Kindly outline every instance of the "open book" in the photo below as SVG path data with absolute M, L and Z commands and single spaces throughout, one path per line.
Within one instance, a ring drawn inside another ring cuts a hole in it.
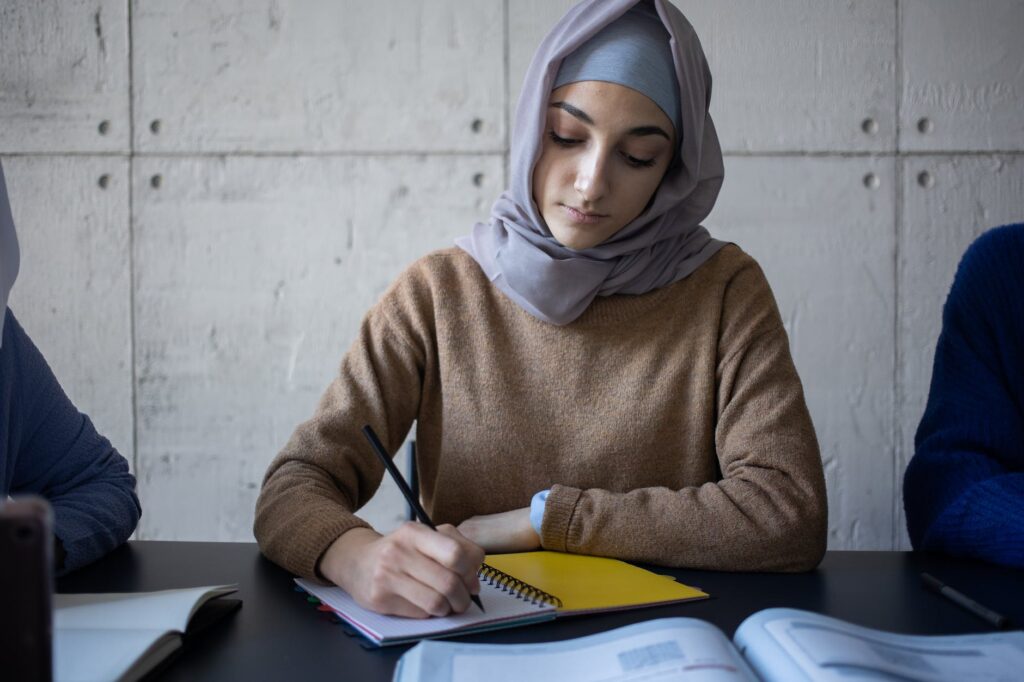
M 236 591 L 236 586 L 209 586 L 142 593 L 72 594 L 54 594 L 54 679 L 58 682 L 70 682 L 102 680 L 137 680 L 156 667 L 182 644 L 182 636 L 188 627 L 189 634 L 202 625 L 198 622 L 206 612 L 217 618 L 238 608 L 241 602 L 237 600 L 218 600 L 217 610 L 212 603 L 197 616 L 197 612 L 209 601 Z
M 302 579 L 295 579 L 298 585 L 329 608 L 372 643 L 378 645 L 399 644 L 448 635 L 470 633 L 534 623 L 560 616 L 640 607 L 707 598 L 704 592 L 618 560 L 545 551 L 488 556 L 481 570 L 481 598 L 485 611 L 473 606 L 461 614 L 441 618 L 413 619 L 381 615 L 360 607 L 342 588 L 325 586 Z
M 776 608 L 763 610 L 747 618 L 737 630 L 733 643 L 716 627 L 705 621 L 689 618 L 671 618 L 648 621 L 581 638 L 541 644 L 501 645 L 423 642 L 402 655 L 394 675 L 395 682 L 459 682 L 485 679 L 489 682 L 591 680 L 605 682 L 659 682 L 697 680 L 704 682 L 789 682 L 809 681 L 836 682 L 880 681 L 959 682 L 966 680 L 1015 681 L 1024 667 L 1024 631 L 950 636 L 905 636 L 857 626 L 841 620 L 801 610 Z

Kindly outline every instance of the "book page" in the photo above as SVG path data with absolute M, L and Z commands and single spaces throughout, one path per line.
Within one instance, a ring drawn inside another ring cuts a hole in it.
M 479 595 L 485 611 L 472 604 L 466 612 L 450 616 L 419 619 L 383 615 L 360 607 L 351 596 L 340 587 L 319 585 L 303 579 L 295 579 L 298 585 L 335 611 L 343 619 L 373 641 L 385 643 L 398 643 L 436 636 L 455 631 L 466 632 L 516 623 L 527 623 L 553 618 L 555 611 L 553 607 L 528 601 L 493 586 L 482 583 Z
M 173 630 L 184 631 L 192 615 L 199 606 L 210 598 L 237 591 L 234 586 L 206 586 L 141 593 L 69 594 L 54 594 L 54 618 L 53 625 L 55 630 L 92 628 L 113 629 L 150 629 L 164 631 Z
M 558 642 L 522 645 L 500 645 L 424 642 L 408 652 L 401 661 L 395 678 L 397 682 L 417 682 L 431 680 L 462 682 L 485 680 L 489 682 L 518 682 L 522 680 L 537 682 L 593 681 L 598 682 L 753 682 L 757 679 L 721 631 L 704 621 L 686 618 L 670 618 L 643 622 L 591 636 Z
M 149 667 L 180 646 L 180 635 L 170 635 L 164 630 L 130 630 L 72 629 L 54 631 L 53 642 L 54 682 L 90 682 L 121 679 L 145 653 L 151 652 L 151 662 L 147 661 Z
M 773 609 L 758 614 L 742 624 L 736 634 L 737 645 L 746 650 L 751 665 L 767 680 L 797 680 L 787 668 L 795 665 L 803 679 L 842 682 L 886 679 L 928 682 L 960 682 L 964 680 L 976 680 L 988 682 L 1012 682 L 1019 679 L 1024 666 L 1024 632 L 996 632 L 978 635 L 934 636 L 901 635 L 862 627 L 817 614 L 789 609 Z M 780 654 L 790 662 L 779 661 Z

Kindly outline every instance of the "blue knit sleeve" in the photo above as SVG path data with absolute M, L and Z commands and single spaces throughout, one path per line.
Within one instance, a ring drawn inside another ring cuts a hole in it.
M 915 454 L 904 476 L 904 501 L 910 537 L 915 548 L 940 551 L 1015 566 L 1024 565 L 1024 320 L 1024 224 L 991 230 L 974 243 L 962 260 L 943 312 L 943 327 L 937 344 L 931 387 L 926 409 L 915 438 Z
M 63 391 L 43 357 L 8 309 L 6 315 L 0 368 L 10 402 L 7 408 L 8 436 L 5 448 L 10 494 L 35 493 L 47 498 L 54 510 L 54 529 L 66 552 L 64 570 L 69 571 L 94 561 L 125 541 L 135 529 L 141 511 L 127 462 L 106 439 L 97 432 L 89 418 L 77 410 Z

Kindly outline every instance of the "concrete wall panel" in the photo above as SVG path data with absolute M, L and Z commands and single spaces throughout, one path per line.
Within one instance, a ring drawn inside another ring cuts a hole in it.
M 250 540 L 254 504 L 265 468 L 299 423 L 312 416 L 316 402 L 335 374 L 364 314 L 405 266 L 432 249 L 447 247 L 486 213 L 501 184 L 501 156 L 461 157 L 145 158 L 135 166 L 136 288 L 140 492 L 148 504 L 139 537 L 223 540 Z M 390 484 L 365 513 L 381 529 L 393 527 L 404 514 L 404 502 Z
M 977 0 L 968 3 L 927 0 L 904 0 L 900 5 L 900 20 L 903 79 L 901 98 L 901 148 L 911 151 L 1022 151 L 1024 147 L 1024 42 L 1020 37 L 1024 24 L 1024 3 L 1019 0 Z
M 227 0 L 178 4 L 135 2 L 132 6 L 136 148 L 146 151 L 308 151 L 501 151 L 504 141 L 504 59 L 502 47 L 502 4 L 499 0 L 473 1 L 471 10 L 457 0 L 380 2 L 313 0 L 291 2 Z
M 19 1 L 0 3 L 0 153 L 56 152 L 127 152 L 129 145 L 129 89 L 127 4 L 122 0 L 63 0 L 56 2 Z
M 712 111 L 725 152 L 850 151 L 890 151 L 895 148 L 896 54 L 895 7 L 892 0 L 873 0 L 853 2 L 822 2 L 815 0 L 763 3 L 734 0 L 711 2 L 680 0 L 678 5 L 696 29 L 705 49 L 714 80 Z

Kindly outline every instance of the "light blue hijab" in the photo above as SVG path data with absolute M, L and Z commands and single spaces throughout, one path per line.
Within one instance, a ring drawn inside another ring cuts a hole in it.
M 20 256 L 16 232 L 10 207 L 2 163 L 0 163 L 0 345 L 2 345 L 4 320 L 6 316 L 6 309 L 10 291 L 18 274 L 20 261 Z

